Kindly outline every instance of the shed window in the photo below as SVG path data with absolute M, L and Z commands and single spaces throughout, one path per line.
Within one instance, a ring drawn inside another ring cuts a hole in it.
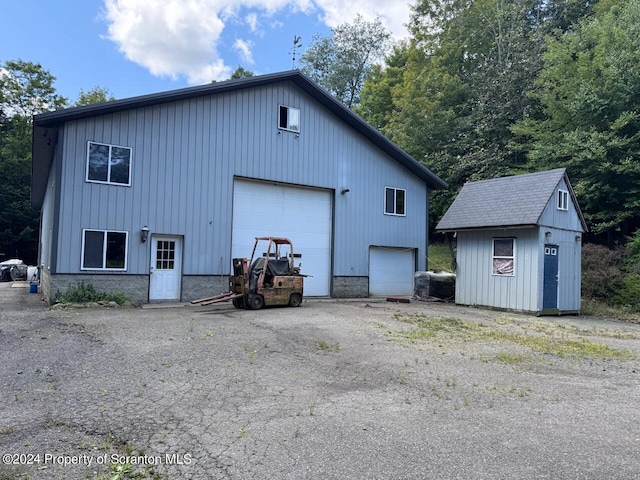
M 558 190 L 558 197 L 557 206 L 558 210 L 568 211 L 568 191 L 562 190 Z
M 279 108 L 279 128 L 296 132 L 300 132 L 300 109 L 281 105 Z
M 127 232 L 110 231 L 100 230 L 83 230 L 82 258 L 82 264 L 81 268 L 84 270 L 126 270 L 127 262 Z
M 514 276 L 515 245 L 515 238 L 493 238 L 492 274 L 494 275 Z
M 130 180 L 132 149 L 128 147 L 117 146 L 92 142 L 88 142 L 86 181 L 128 186 L 131 184 Z
M 385 214 L 392 215 L 405 216 L 405 204 L 406 190 L 397 188 L 389 187 L 385 187 Z

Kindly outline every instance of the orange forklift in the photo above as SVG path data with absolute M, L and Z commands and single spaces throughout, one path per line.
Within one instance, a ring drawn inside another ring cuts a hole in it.
M 191 303 L 205 305 L 223 302 L 231 300 L 235 307 L 241 309 L 260 309 L 266 306 L 281 306 L 286 305 L 296 307 L 301 304 L 303 297 L 303 282 L 305 275 L 300 274 L 300 268 L 294 265 L 295 258 L 300 258 L 300 254 L 294 254 L 292 242 L 288 238 L 274 237 L 256 237 L 251 258 L 233 258 L 233 274 L 230 278 L 228 293 L 193 301 Z M 256 256 L 256 251 L 266 243 L 266 247 L 260 256 Z

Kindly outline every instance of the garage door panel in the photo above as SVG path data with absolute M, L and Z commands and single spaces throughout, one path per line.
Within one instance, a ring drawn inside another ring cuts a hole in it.
M 369 272 L 369 291 L 371 295 L 411 295 L 413 292 L 413 279 L 415 268 L 415 249 L 383 247 L 370 247 Z
M 290 238 L 293 243 L 294 253 L 300 253 L 303 257 L 295 260 L 296 265 L 302 263 L 302 274 L 314 275 L 305 279 L 305 296 L 327 296 L 330 292 L 331 257 L 330 253 L 331 237 L 331 195 L 329 191 L 242 180 L 235 180 L 234 187 L 232 257 L 248 257 L 252 252 L 255 236 L 274 236 Z

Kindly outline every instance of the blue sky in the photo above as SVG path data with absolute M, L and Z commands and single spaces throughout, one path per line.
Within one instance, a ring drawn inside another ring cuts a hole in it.
M 2 2 L 0 25 L 0 62 L 19 59 L 40 64 L 56 77 L 55 89 L 72 102 L 76 100 L 81 89 L 86 91 L 96 86 L 107 88 L 117 99 L 180 88 L 228 78 L 238 65 L 259 74 L 292 69 L 291 53 L 294 35 L 302 37 L 302 51 L 310 44 L 314 35 L 329 35 L 331 27 L 353 20 L 358 12 L 368 20 L 379 16 L 388 30 L 398 39 L 407 35 L 404 26 L 409 18 L 409 3 L 390 0 L 361 0 L 356 4 L 343 0 L 11 0 Z

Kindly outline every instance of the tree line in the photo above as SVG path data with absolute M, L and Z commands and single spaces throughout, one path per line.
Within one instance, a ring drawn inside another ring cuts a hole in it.
M 639 231 L 640 223 L 640 0 L 417 0 L 412 9 L 407 40 L 393 44 L 379 19 L 369 22 L 361 17 L 332 29 L 330 37 L 316 36 L 301 57 L 300 68 L 376 128 L 450 184 L 450 190 L 432 192 L 430 223 L 434 226 L 465 182 L 561 167 L 566 167 L 594 240 L 612 245 Z M 36 260 L 39 213 L 30 207 L 31 125 L 33 113 L 114 100 L 108 89 L 100 87 L 80 92 L 75 103 L 55 93 L 54 77 L 40 65 L 17 59 L 0 65 L 0 259 L 18 257 L 31 263 Z M 239 66 L 232 78 L 254 75 Z
M 386 48 L 379 20 L 368 23 L 369 29 L 362 28 L 363 20 L 332 30 L 334 55 L 327 54 L 327 40 L 317 41 L 302 57 L 302 70 L 342 99 L 345 95 L 334 85 L 356 85 L 364 71 L 365 78 L 359 91 L 348 96 L 356 100 L 348 105 L 379 130 L 450 184 L 450 190 L 431 194 L 431 226 L 441 218 L 464 182 L 566 166 L 591 232 L 590 239 L 612 244 L 637 231 L 640 219 L 640 0 L 419 0 L 412 8 L 408 40 L 390 46 L 382 61 L 363 62 Z M 318 72 L 319 60 L 341 58 L 340 68 Z M 358 56 L 351 47 L 354 43 L 373 48 Z
M 37 262 L 39 211 L 31 207 L 30 196 L 32 115 L 72 106 L 78 106 L 107 101 L 115 99 L 108 89 L 101 87 L 95 87 L 87 91 L 80 91 L 76 100 L 72 102 L 57 93 L 54 86 L 55 77 L 39 64 L 21 60 L 5 61 L 0 67 L 0 261 L 12 258 L 19 258 L 30 264 Z

